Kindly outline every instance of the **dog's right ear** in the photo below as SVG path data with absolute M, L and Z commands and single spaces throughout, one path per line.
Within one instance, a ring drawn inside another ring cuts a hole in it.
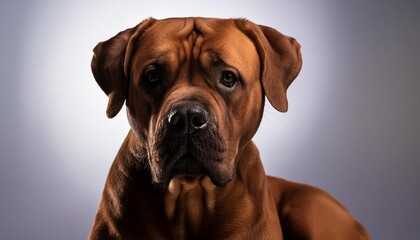
M 106 113 L 109 119 L 115 117 L 121 109 L 126 99 L 128 91 L 129 79 L 128 65 L 132 54 L 133 46 L 142 33 L 155 22 L 155 19 L 149 18 L 136 26 L 136 27 L 125 30 L 108 40 L 100 43 L 93 50 L 94 54 L 91 63 L 91 67 L 95 80 L 108 97 L 109 99 Z

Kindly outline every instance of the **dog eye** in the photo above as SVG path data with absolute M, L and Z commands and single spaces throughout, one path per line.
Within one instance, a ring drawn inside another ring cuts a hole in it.
M 161 84 L 161 80 L 159 76 L 159 72 L 154 68 L 150 68 L 152 69 L 147 70 L 144 75 L 144 81 L 151 87 L 156 87 L 156 86 Z
M 225 86 L 229 88 L 230 88 L 234 87 L 238 80 L 236 75 L 232 72 L 230 71 L 226 71 L 224 72 L 223 73 L 220 82 Z

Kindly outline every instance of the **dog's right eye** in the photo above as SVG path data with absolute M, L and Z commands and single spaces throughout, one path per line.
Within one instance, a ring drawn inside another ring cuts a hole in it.
M 153 88 L 161 84 L 161 81 L 158 70 L 154 67 L 147 70 L 146 71 L 143 78 L 144 82 L 149 86 Z

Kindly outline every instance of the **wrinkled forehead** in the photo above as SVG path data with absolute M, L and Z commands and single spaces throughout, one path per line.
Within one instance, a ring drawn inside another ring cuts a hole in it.
M 141 59 L 137 59 L 145 64 L 156 62 L 171 62 L 198 61 L 200 65 L 208 66 L 212 63 L 218 61 L 237 68 L 252 71 L 256 70 L 254 66 L 259 66 L 258 54 L 254 45 L 245 34 L 236 27 L 234 20 L 224 19 L 184 18 L 168 19 L 157 21 L 140 37 L 135 55 Z

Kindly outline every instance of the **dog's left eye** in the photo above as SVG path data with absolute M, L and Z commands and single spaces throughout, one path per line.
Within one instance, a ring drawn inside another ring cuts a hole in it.
M 154 68 L 150 68 L 152 69 L 147 70 L 144 75 L 144 80 L 151 88 L 155 87 L 160 84 L 161 84 L 161 80 L 159 76 L 159 72 Z
M 224 72 L 223 73 L 220 82 L 225 86 L 229 88 L 233 88 L 237 82 L 238 80 L 237 76 L 232 72 L 230 71 L 226 71 Z

